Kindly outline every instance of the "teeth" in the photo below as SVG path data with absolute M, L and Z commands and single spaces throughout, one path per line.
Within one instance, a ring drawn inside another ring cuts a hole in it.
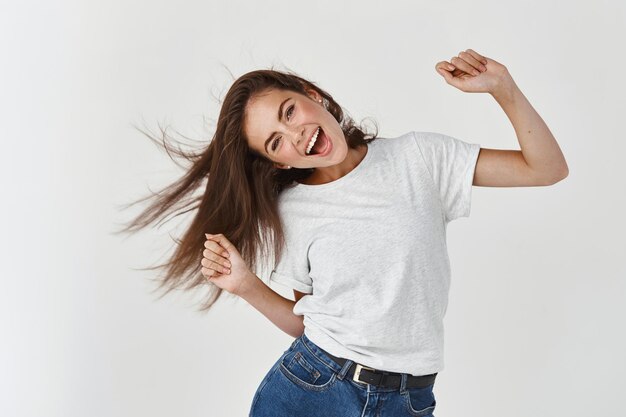
M 306 154 L 309 154 L 311 150 L 314 145 L 319 134 L 320 128 L 319 126 L 316 131 L 312 137 L 306 150 Z

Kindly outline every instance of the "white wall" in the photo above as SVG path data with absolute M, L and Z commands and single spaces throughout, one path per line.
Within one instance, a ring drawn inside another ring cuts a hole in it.
M 357 120 L 374 117 L 383 137 L 415 130 L 439 131 L 489 148 L 520 149 L 511 124 L 492 96 L 464 93 L 445 83 L 433 66 L 469 47 L 506 65 L 516 81 L 556 137 L 569 163 L 570 177 L 552 187 L 506 188 L 473 187 L 472 216 L 449 225 L 448 240 L 453 273 L 446 327 L 445 367 L 436 382 L 437 416 L 615 415 L 621 407 L 626 345 L 624 332 L 625 298 L 625 141 L 622 124 L 626 113 L 623 73 L 624 3 L 616 1 L 499 2 L 479 0 L 471 2 L 337 1 L 302 2 L 114 1 L 3 2 L 0 11 L 0 76 L 2 212 L 0 323 L 0 415 L 18 417 L 245 416 L 260 379 L 292 340 L 242 299 L 223 299 L 208 316 L 194 312 L 201 294 L 173 294 L 159 301 L 151 294 L 153 273 L 131 270 L 164 260 L 169 252 L 175 221 L 124 240 L 110 233 L 138 209 L 120 213 L 118 207 L 176 179 L 183 172 L 130 125 L 144 122 L 155 129 L 160 120 L 199 140 L 207 139 L 218 111 L 217 97 L 223 97 L 236 75 L 272 65 L 297 71 L 330 92 Z M 286 296 L 291 290 L 274 288 Z

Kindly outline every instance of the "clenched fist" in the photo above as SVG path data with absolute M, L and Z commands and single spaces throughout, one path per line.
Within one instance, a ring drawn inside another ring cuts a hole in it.
M 233 294 L 240 295 L 245 287 L 250 284 L 252 279 L 257 279 L 255 275 L 251 273 L 235 246 L 222 234 L 213 235 L 209 234 L 205 234 L 207 240 L 205 241 L 202 262 L 202 274 L 206 277 L 208 281 L 225 290 Z

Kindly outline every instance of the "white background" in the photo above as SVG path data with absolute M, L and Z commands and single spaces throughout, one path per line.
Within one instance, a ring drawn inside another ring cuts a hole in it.
M 163 261 L 173 248 L 171 239 L 185 227 L 185 220 L 149 228 L 124 240 L 110 233 L 139 211 L 118 208 L 179 178 L 183 171 L 130 125 L 144 123 L 152 129 L 164 123 L 197 140 L 210 140 L 223 96 L 235 77 L 257 68 L 292 69 L 327 90 L 356 120 L 375 119 L 384 138 L 412 130 L 437 131 L 489 148 L 520 149 L 513 128 L 498 104 L 487 94 L 468 94 L 449 86 L 433 67 L 469 47 L 507 66 L 515 81 L 557 138 L 570 168 L 569 178 L 551 187 L 505 188 L 473 187 L 471 216 L 454 221 L 447 230 L 453 280 L 446 320 L 445 368 L 436 381 L 437 417 L 455 416 L 618 415 L 623 409 L 626 296 L 624 135 L 622 124 L 626 115 L 624 79 L 624 2 L 385 1 L 249 2 L 245 1 L 107 1 L 36 1 L 2 2 L 0 13 L 0 93 L 2 161 L 0 336 L 0 415 L 72 417 L 129 416 L 245 416 L 263 375 L 293 340 L 242 299 L 225 297 L 206 315 L 195 312 L 203 293 L 173 293 L 158 301 L 153 293 L 156 272 L 133 270 Z M 290 288 L 274 289 L 291 298 Z

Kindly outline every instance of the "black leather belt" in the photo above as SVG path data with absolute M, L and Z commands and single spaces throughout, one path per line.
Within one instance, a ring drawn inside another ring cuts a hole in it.
M 355 381 L 386 388 L 400 388 L 401 380 L 401 374 L 397 373 L 370 368 L 354 362 L 350 367 L 346 375 Z M 408 375 L 406 383 L 406 388 L 422 388 L 434 384 L 437 373 L 419 376 Z M 336 357 L 325 351 L 325 353 L 342 367 L 348 359 Z

